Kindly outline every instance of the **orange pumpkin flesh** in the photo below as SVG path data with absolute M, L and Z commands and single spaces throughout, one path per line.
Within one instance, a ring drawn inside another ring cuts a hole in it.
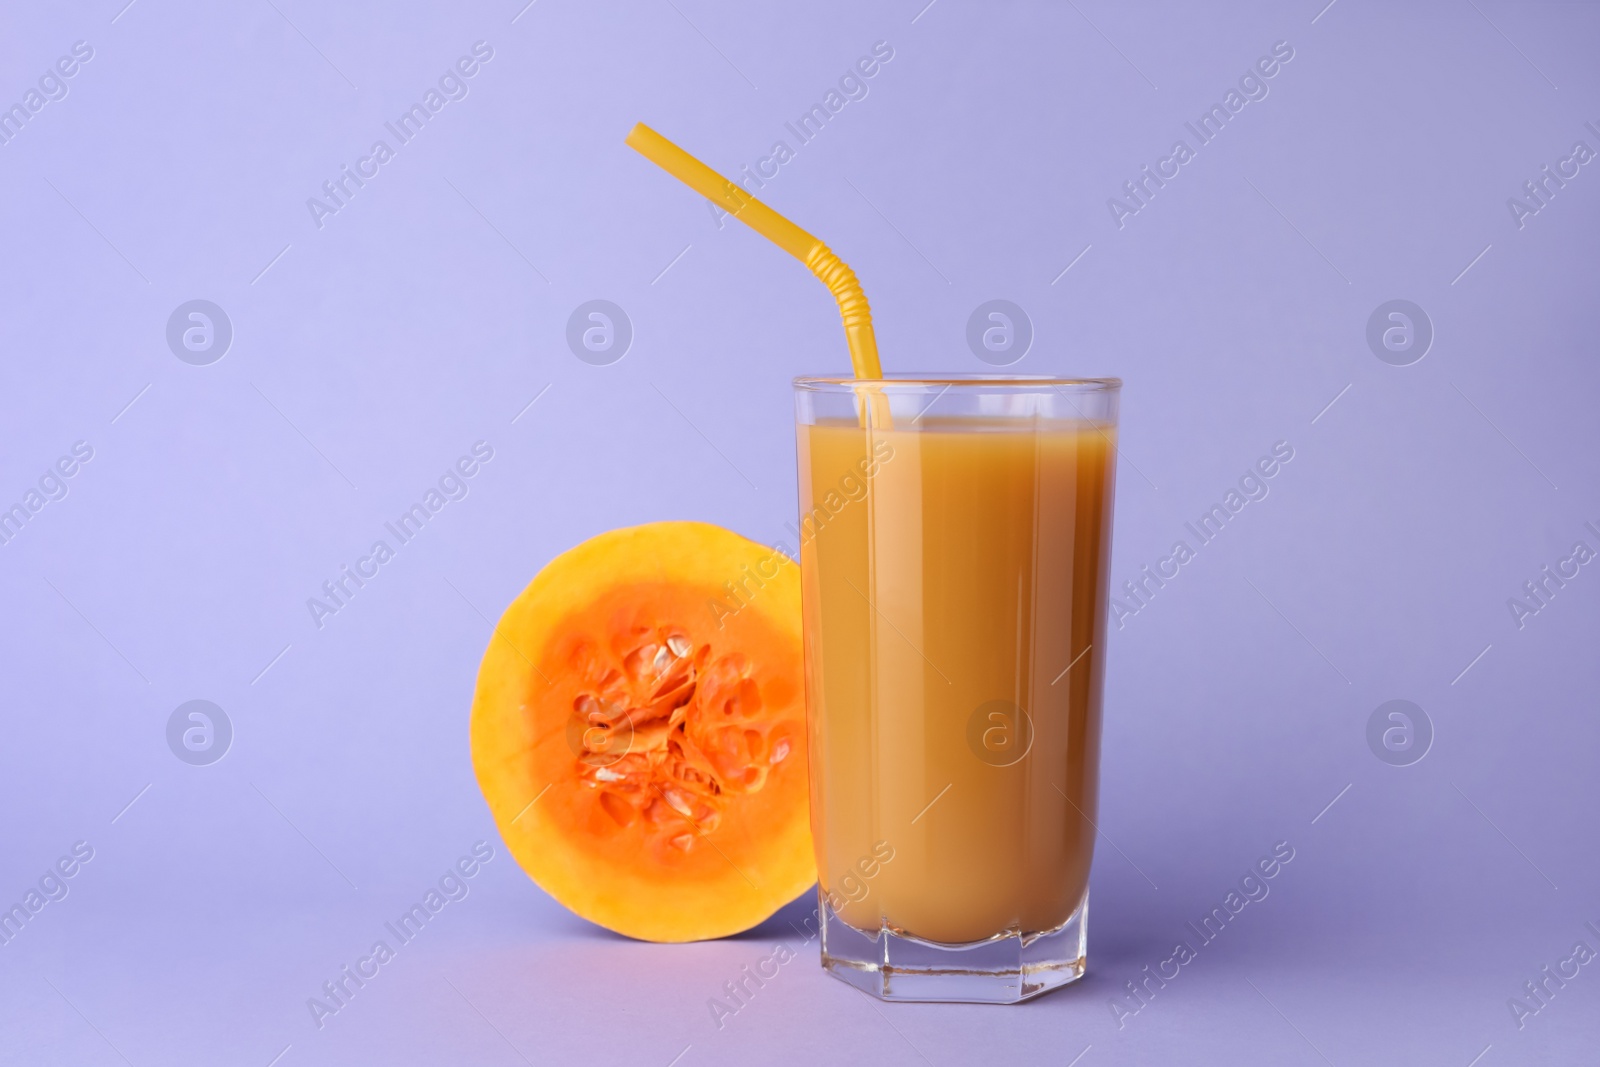
M 665 521 L 601 534 L 558 557 L 543 569 L 500 618 L 480 667 L 471 720 L 471 746 L 476 775 L 509 851 L 537 884 L 578 915 L 627 936 L 654 941 L 685 941 L 724 936 L 758 924 L 816 880 L 808 816 L 798 568 L 782 556 L 714 525 Z M 728 595 L 728 582 L 741 586 L 742 607 Z

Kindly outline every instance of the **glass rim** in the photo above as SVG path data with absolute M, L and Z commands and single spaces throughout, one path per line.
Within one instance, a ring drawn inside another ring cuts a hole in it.
M 1009 375 L 923 372 L 908 372 L 876 378 L 860 378 L 832 375 L 801 375 L 792 379 L 793 388 L 798 391 L 827 392 L 854 392 L 858 386 L 873 386 L 887 390 L 927 388 L 1007 389 L 1070 388 L 1081 393 L 1119 391 L 1124 382 L 1118 377 L 1092 377 L 1041 375 Z

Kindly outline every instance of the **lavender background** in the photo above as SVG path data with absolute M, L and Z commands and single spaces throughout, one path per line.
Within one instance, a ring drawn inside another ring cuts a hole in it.
M 23 1064 L 671 1063 L 900 1062 L 1482 1064 L 1589 1061 L 1600 1035 L 1600 965 L 1586 965 L 1520 1026 L 1507 1002 L 1600 928 L 1597 684 L 1600 569 L 1589 563 L 1519 628 L 1506 602 L 1581 540 L 1600 550 L 1595 273 L 1600 174 L 1591 162 L 1519 227 L 1506 201 L 1583 141 L 1600 150 L 1600 10 L 1581 3 L 1032 4 L 717 5 L 704 0 L 425 4 L 89 0 L 14 9 L 0 41 L 0 105 L 19 101 L 80 40 L 94 55 L 0 150 L 0 507 L 19 502 L 78 440 L 94 454 L 0 551 L 5 733 L 0 752 L 0 904 L 17 903 L 78 840 L 94 855 L 0 952 L 0 1062 Z M 1036 334 L 1017 370 L 1125 377 L 1114 573 L 1118 586 L 1152 564 L 1278 440 L 1295 459 L 1112 638 L 1089 978 L 1021 1009 L 880 1005 L 824 976 L 797 930 L 805 900 L 745 937 L 681 947 L 628 943 L 575 919 L 531 885 L 501 847 L 468 765 L 466 708 L 492 619 L 551 555 L 605 528 L 664 518 L 706 519 L 771 542 L 796 511 L 788 378 L 847 366 L 834 307 L 804 270 L 649 166 L 621 143 L 634 121 L 646 120 L 726 172 L 757 162 L 779 138 L 798 150 L 761 195 L 828 241 L 865 280 L 890 368 L 984 371 L 965 339 L 969 314 L 993 297 L 1017 302 Z M 306 1004 L 480 839 L 496 851 L 469 888 L 319 1029 Z M 315 625 L 305 604 L 479 440 L 494 459 L 337 614 Z M 319 228 L 307 204 L 480 40 L 494 49 L 466 89 Z M 1267 87 L 1120 229 L 1107 205 L 1279 41 L 1294 51 Z M 1125 992 L 1279 840 L 1296 858 L 1136 1015 Z M 1393 367 L 1367 345 L 1368 316 L 1397 297 L 1424 308 L 1436 336 L 1421 362 Z M 567 318 L 591 298 L 625 308 L 635 336 L 621 361 L 594 367 L 568 349 Z M 232 346 L 210 366 L 180 361 L 165 340 L 168 316 L 194 298 L 216 302 L 232 324 Z M 234 728 L 225 759 L 191 767 L 167 746 L 168 717 L 194 698 L 219 704 Z M 1368 717 L 1392 698 L 1422 707 L 1435 735 L 1422 761 L 1394 767 L 1368 747 Z M 808 145 L 786 130 L 880 40 L 894 55 Z M 718 1030 L 707 1002 L 781 941 L 801 954 Z

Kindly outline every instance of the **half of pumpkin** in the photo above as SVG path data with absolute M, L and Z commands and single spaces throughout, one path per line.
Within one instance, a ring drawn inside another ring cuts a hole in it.
M 471 720 L 471 748 L 476 775 L 504 841 L 530 878 L 573 912 L 619 933 L 650 941 L 693 941 L 739 932 L 764 920 L 816 880 L 808 816 L 799 575 L 786 557 L 712 524 L 663 522 L 611 531 L 585 542 L 550 562 L 502 615 L 480 666 Z

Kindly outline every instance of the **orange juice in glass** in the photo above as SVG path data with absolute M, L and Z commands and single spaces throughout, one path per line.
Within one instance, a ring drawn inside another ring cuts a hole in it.
M 835 976 L 886 999 L 1012 1003 L 1075 980 L 1085 972 L 1088 875 L 1094 842 L 1119 380 L 931 376 L 885 379 L 804 378 L 795 380 L 812 817 L 818 864 L 823 963 Z

